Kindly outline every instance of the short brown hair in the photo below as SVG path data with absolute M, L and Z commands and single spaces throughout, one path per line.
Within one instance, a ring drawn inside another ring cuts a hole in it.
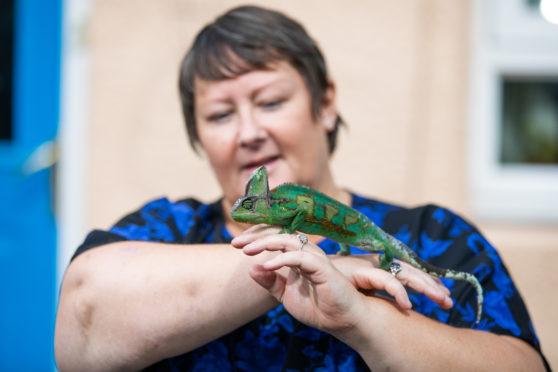
M 320 111 L 324 95 L 328 87 L 328 75 L 325 60 L 315 41 L 311 38 L 301 24 L 279 12 L 254 6 L 242 6 L 230 10 L 202 29 L 195 39 L 192 46 L 183 59 L 180 67 L 179 86 L 182 108 L 190 143 L 195 151 L 199 140 L 195 120 L 194 97 L 194 81 L 196 77 L 206 80 L 220 80 L 234 77 L 256 69 L 266 69 L 270 62 L 283 60 L 288 62 L 301 74 L 310 93 L 311 99 L 312 113 L 315 118 Z M 338 114 L 334 129 L 328 133 L 329 153 L 335 149 L 338 126 L 344 123 Z

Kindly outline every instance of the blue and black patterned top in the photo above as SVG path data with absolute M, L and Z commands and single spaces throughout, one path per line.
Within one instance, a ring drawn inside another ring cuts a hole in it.
M 525 305 L 498 253 L 476 228 L 449 210 L 433 205 L 429 205 L 410 209 L 353 195 L 353 207 L 367 216 L 379 226 L 415 250 L 422 259 L 436 266 L 475 273 L 484 289 L 484 303 L 481 321 L 475 328 L 495 333 L 520 337 L 540 351 L 540 346 Z M 148 371 L 367 371 L 368 367 L 356 352 L 332 336 L 298 322 L 281 305 L 238 329 L 191 352 L 162 361 L 148 368 Z M 126 216 L 107 231 L 96 230 L 91 232 L 76 252 L 75 256 L 90 248 L 115 241 L 132 240 L 190 244 L 199 243 L 229 243 L 232 237 L 226 229 L 220 201 L 207 205 L 193 199 L 185 199 L 175 203 L 163 198 L 148 203 L 139 210 Z M 476 300 L 474 288 L 465 282 L 442 279 L 444 283 L 451 291 L 455 306 L 445 311 L 424 295 L 408 290 L 415 311 L 453 326 L 470 328 L 475 322 Z M 333 254 L 339 250 L 336 242 L 327 239 L 318 244 L 326 253 Z M 366 253 L 353 247 L 352 254 Z

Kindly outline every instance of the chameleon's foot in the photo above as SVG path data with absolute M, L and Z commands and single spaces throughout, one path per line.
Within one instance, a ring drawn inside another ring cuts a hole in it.
M 350 245 L 340 244 L 340 249 L 337 253 L 337 255 L 343 256 L 347 256 L 351 254 L 350 251 Z
M 384 270 L 389 271 L 391 265 L 393 261 L 393 257 L 387 257 L 384 253 L 381 258 L 380 264 L 379 268 Z

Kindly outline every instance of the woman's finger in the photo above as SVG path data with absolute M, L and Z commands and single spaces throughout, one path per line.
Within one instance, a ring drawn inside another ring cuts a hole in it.
M 363 272 L 359 272 L 354 278 L 360 288 L 368 290 L 371 289 L 384 290 L 394 297 L 399 306 L 405 309 L 411 309 L 412 305 L 408 297 L 408 295 L 402 283 L 389 272 L 379 269 L 370 269 Z
M 256 239 L 250 242 L 243 247 L 243 252 L 248 255 L 257 255 L 265 250 L 270 251 L 281 251 L 283 252 L 303 250 L 309 252 L 320 255 L 326 255 L 319 247 L 307 240 L 303 241 L 299 234 L 270 234 Z
M 434 288 L 440 291 L 449 296 L 450 292 L 448 288 L 444 285 L 440 279 L 424 272 L 406 263 L 405 268 L 405 274 L 402 270 L 397 276 L 405 285 L 409 280 L 409 278 L 415 278 L 414 283 L 423 287 L 424 288 Z
M 397 275 L 397 279 L 405 286 L 425 295 L 433 301 L 439 304 L 443 308 L 450 308 L 453 306 L 453 302 L 450 297 L 450 292 L 440 280 L 408 264 L 401 263 L 403 268 Z
M 280 227 L 263 224 L 259 224 L 250 227 L 241 234 L 237 236 L 232 239 L 231 244 L 236 248 L 243 248 L 247 244 L 263 236 L 277 234 L 281 231 Z
M 452 306 L 452 302 L 449 296 L 450 292 L 438 278 L 433 277 L 426 273 L 406 263 L 397 261 L 401 264 L 402 269 L 395 278 L 390 272 L 378 268 L 379 264 L 379 260 L 377 255 L 357 255 L 359 256 L 343 257 L 334 256 L 330 258 L 337 268 L 360 290 L 368 291 L 379 289 L 386 290 L 390 295 L 394 297 L 400 306 L 404 308 L 410 308 L 410 304 L 406 291 L 404 287 L 409 287 L 420 293 L 424 294 L 432 300 L 444 308 L 448 308 Z
M 284 267 L 295 268 L 299 269 L 302 274 L 309 275 L 313 275 L 326 267 L 330 267 L 329 263 L 322 261 L 327 259 L 326 255 L 321 256 L 306 252 L 296 250 L 298 251 L 291 251 L 278 255 L 261 265 L 267 270 L 277 270 Z
M 284 286 L 284 278 L 278 274 L 274 271 L 264 269 L 261 265 L 255 265 L 250 268 L 249 275 L 260 285 L 267 290 L 274 294 L 281 290 Z

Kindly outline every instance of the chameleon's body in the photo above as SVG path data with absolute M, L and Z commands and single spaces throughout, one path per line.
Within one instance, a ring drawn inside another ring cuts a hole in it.
M 479 322 L 482 310 L 483 294 L 481 285 L 473 274 L 445 269 L 434 266 L 420 259 L 415 252 L 403 243 L 384 231 L 363 214 L 318 191 L 302 185 L 288 183 L 280 185 L 270 191 L 267 178 L 267 170 L 263 167 L 259 167 L 252 175 L 246 186 L 246 194 L 237 201 L 231 211 L 231 217 L 238 222 L 257 224 L 262 223 L 284 227 L 282 232 L 290 233 L 298 231 L 310 234 L 323 236 L 336 241 L 340 244 L 340 254 L 350 254 L 350 246 L 354 246 L 370 252 L 383 251 L 380 267 L 387 270 L 393 261 L 394 256 L 431 275 L 438 277 L 469 282 L 476 290 L 478 303 L 476 323 Z

